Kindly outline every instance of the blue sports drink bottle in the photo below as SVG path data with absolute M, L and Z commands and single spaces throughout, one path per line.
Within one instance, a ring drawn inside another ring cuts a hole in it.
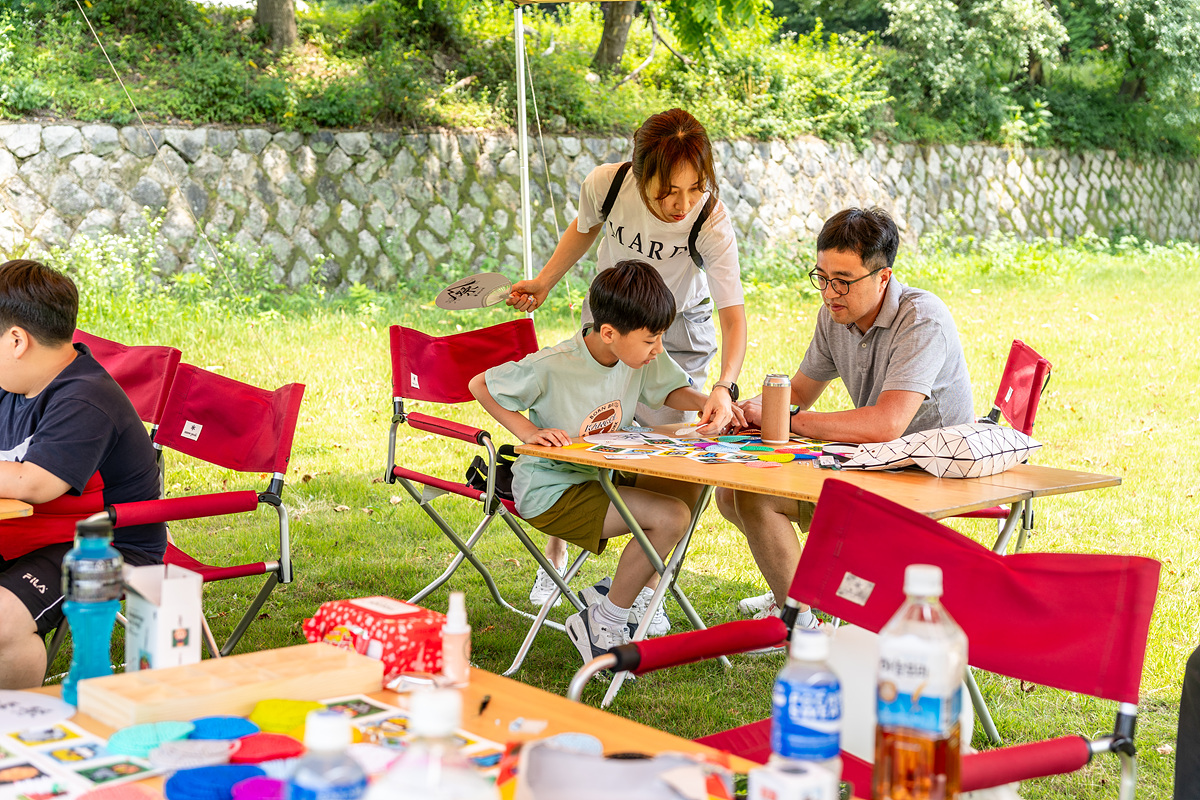
M 122 556 L 112 545 L 112 526 L 106 515 L 99 514 L 76 523 L 75 546 L 65 556 L 62 565 L 64 602 L 64 613 L 70 625 L 73 643 L 72 661 L 68 675 L 63 684 L 62 698 L 73 706 L 78 704 L 78 681 L 111 674 L 110 649 L 112 633 L 123 590 Z

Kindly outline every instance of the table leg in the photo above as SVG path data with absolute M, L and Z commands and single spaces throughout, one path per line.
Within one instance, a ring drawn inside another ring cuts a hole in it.
M 637 541 L 660 576 L 660 580 L 647 609 L 635 632 L 634 641 L 645 639 L 645 632 L 653 615 L 663 600 L 667 588 L 671 590 L 682 610 L 694 629 L 700 630 L 706 627 L 686 596 L 676 584 L 678 573 L 696 526 L 714 491 L 714 487 L 706 485 L 692 512 L 692 519 L 684 536 L 672 551 L 669 561 L 664 563 L 621 497 L 612 481 L 612 469 L 601 469 L 600 481 L 604 490 Z M 628 673 L 620 672 L 615 675 L 601 704 L 602 709 L 611 704 L 624 681 Z M 728 667 L 731 662 L 723 655 L 720 659 L 723 666 Z
M 1009 515 L 1004 521 L 995 544 L 992 549 L 995 553 L 1002 555 L 1006 553 L 1008 543 L 1015 529 L 1017 524 L 1023 517 L 1023 512 L 1024 505 L 1027 501 L 1023 500 L 1011 503 Z

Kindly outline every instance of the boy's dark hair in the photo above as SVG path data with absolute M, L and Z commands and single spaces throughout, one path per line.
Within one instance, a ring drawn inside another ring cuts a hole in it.
M 596 329 L 605 324 L 612 325 L 622 336 L 643 328 L 656 335 L 665 332 L 675 317 L 675 300 L 657 270 L 645 262 L 638 260 L 624 260 L 601 272 L 590 285 L 588 298 Z
M 869 270 L 892 268 L 899 245 L 899 234 L 895 223 L 888 213 L 878 206 L 869 209 L 851 208 L 840 211 L 827 220 L 817 238 L 817 252 L 830 250 L 855 253 Z
M 72 280 L 64 274 L 33 260 L 10 260 L 0 265 L 0 329 L 6 330 L 13 326 L 24 328 L 39 344 L 52 347 L 70 343 L 74 334 L 78 308 L 78 292 Z
M 708 204 L 711 210 L 719 196 L 710 140 L 704 127 L 694 116 L 678 107 L 650 116 L 633 135 L 632 169 L 640 195 L 647 208 L 653 207 L 646 189 L 654 178 L 658 178 L 656 202 L 669 195 L 672 172 L 685 161 L 692 166 L 705 191 L 711 192 Z

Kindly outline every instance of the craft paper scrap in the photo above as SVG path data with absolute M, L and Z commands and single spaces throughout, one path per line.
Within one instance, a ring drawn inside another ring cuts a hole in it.
M 75 712 L 74 707 L 57 698 L 32 692 L 5 690 L 0 690 L 0 734 L 26 730 L 32 727 L 48 727 L 70 718 Z
M 601 433 L 584 436 L 584 441 L 592 444 L 603 445 L 626 446 L 638 446 L 644 444 L 645 438 L 642 434 L 636 433 Z
M 622 453 L 618 454 L 606 454 L 605 457 L 608 460 L 628 460 L 649 459 L 651 455 L 642 453 Z

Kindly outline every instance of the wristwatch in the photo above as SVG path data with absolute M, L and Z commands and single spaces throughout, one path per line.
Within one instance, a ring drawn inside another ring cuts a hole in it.
M 738 384 L 733 381 L 718 381 L 714 383 L 714 389 L 717 387 L 722 387 L 726 388 L 730 395 L 731 401 L 735 402 L 739 399 L 740 391 Z

